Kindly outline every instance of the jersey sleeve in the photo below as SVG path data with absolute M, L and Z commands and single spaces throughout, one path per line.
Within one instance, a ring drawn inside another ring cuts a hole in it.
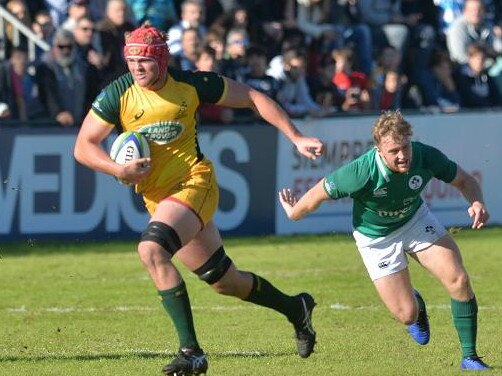
M 327 194 L 333 199 L 338 199 L 346 197 L 353 197 L 363 190 L 369 180 L 370 174 L 369 169 L 367 164 L 361 163 L 361 159 L 357 159 L 341 167 L 324 178 L 324 188 Z
M 422 145 L 424 152 L 424 161 L 427 168 L 431 170 L 434 176 L 435 177 L 449 184 L 455 177 L 457 173 L 457 164 L 449 159 L 445 154 L 436 148 L 429 145 Z
M 97 116 L 106 122 L 111 124 L 116 125 L 120 123 L 119 116 L 120 109 L 119 103 L 120 105 L 119 95 L 116 89 L 113 84 L 110 84 L 101 91 L 92 104 L 91 109 Z
M 200 102 L 213 103 L 217 103 L 223 98 L 226 91 L 226 83 L 222 76 L 214 72 L 204 72 L 200 71 L 194 73 L 194 81 L 195 85 L 199 98 Z
M 218 103 L 223 97 L 224 99 L 227 89 L 226 82 L 222 76 L 214 72 L 204 71 L 195 71 L 181 70 L 170 68 L 169 73 L 176 79 L 186 83 L 194 87 L 197 93 L 200 103 Z

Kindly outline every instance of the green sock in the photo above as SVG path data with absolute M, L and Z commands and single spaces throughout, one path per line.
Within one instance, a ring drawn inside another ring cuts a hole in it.
M 454 324 L 458 334 L 462 349 L 463 357 L 477 356 L 476 349 L 477 321 L 477 316 L 478 308 L 476 298 L 474 297 L 469 301 L 463 302 L 451 299 L 451 308 Z
M 191 308 L 187 289 L 185 283 L 183 282 L 176 287 L 166 290 L 158 291 L 164 308 L 169 315 L 176 329 L 179 339 L 180 348 L 187 348 L 198 349 L 199 347 L 196 336 Z
M 299 302 L 296 298 L 283 293 L 265 279 L 252 273 L 253 279 L 253 286 L 248 297 L 244 300 L 255 304 L 273 309 L 285 315 L 289 321 L 294 322 L 298 320 L 301 313 Z

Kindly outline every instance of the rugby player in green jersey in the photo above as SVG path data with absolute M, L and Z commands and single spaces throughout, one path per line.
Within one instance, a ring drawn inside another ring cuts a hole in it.
M 468 213 L 473 219 L 472 228 L 479 229 L 485 225 L 489 217 L 480 186 L 474 178 L 436 148 L 411 140 L 412 128 L 399 111 L 389 111 L 379 117 L 373 127 L 374 148 L 328 175 L 298 199 L 289 188 L 279 192 L 279 199 L 289 219 L 298 220 L 316 210 L 323 201 L 349 197 L 353 199 L 353 234 L 360 254 L 377 291 L 390 312 L 400 321 L 408 326 L 409 333 L 417 343 L 424 345 L 429 342 L 430 332 L 425 303 L 418 291 L 413 288 L 410 279 L 407 256 L 412 257 L 442 283 L 450 295 L 453 321 L 458 334 L 462 350 L 461 369 L 484 370 L 491 368 L 478 357 L 476 350 L 477 318 L 478 305 L 458 247 L 443 225 L 436 219 L 420 196 L 428 181 L 434 177 L 452 185 L 458 189 L 469 203 Z

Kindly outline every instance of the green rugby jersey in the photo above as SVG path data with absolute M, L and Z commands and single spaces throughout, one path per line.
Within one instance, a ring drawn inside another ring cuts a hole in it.
M 387 235 L 407 223 L 417 211 L 423 201 L 420 195 L 428 182 L 434 177 L 448 183 L 456 177 L 457 165 L 436 148 L 419 142 L 412 142 L 412 160 L 410 170 L 406 173 L 398 173 L 390 170 L 374 148 L 359 157 L 346 165 L 334 171 L 324 179 L 324 187 L 328 195 L 334 199 L 349 197 L 353 198 L 353 227 L 364 235 L 375 238 Z

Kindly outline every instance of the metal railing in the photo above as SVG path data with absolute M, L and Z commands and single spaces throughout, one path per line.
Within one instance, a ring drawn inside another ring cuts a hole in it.
M 5 59 L 6 36 L 5 31 L 5 22 L 8 22 L 13 25 L 13 38 L 12 42 L 15 47 L 19 46 L 21 42 L 21 34 L 27 38 L 28 44 L 28 57 L 30 62 L 34 61 L 36 57 L 36 46 L 47 52 L 50 48 L 50 45 L 33 32 L 30 28 L 23 24 L 19 19 L 14 16 L 4 7 L 0 5 L 0 43 L 2 44 L 0 47 L 0 59 Z

